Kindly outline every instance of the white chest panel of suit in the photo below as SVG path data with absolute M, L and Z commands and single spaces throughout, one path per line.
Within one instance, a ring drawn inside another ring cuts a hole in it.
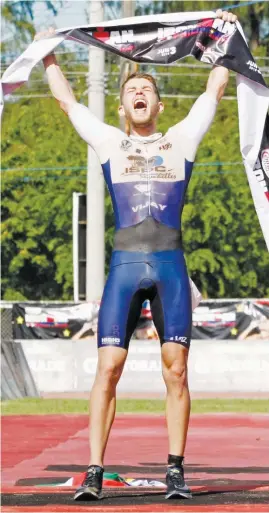
M 92 114 L 88 108 L 77 103 L 70 110 L 69 117 L 80 136 L 96 151 L 103 169 L 104 177 L 111 196 L 115 215 L 116 229 L 129 227 L 141 223 L 147 216 L 152 216 L 159 222 L 172 228 L 179 229 L 184 200 L 198 146 L 211 124 L 215 114 L 217 101 L 207 93 L 203 93 L 194 104 L 189 114 L 184 120 L 170 128 L 164 136 L 160 133 L 156 133 L 149 137 L 128 136 L 118 129 L 101 122 Z

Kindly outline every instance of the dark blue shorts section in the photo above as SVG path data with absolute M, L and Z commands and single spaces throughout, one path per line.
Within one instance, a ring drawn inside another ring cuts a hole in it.
M 128 349 L 130 339 L 139 319 L 142 305 L 146 298 L 150 300 L 152 315 L 161 343 L 171 341 L 189 347 L 191 334 L 192 315 L 190 286 L 184 256 L 182 250 L 173 250 L 153 253 L 114 251 L 112 256 L 109 275 L 105 287 L 99 312 L 98 331 L 98 347 L 111 346 L 116 346 Z

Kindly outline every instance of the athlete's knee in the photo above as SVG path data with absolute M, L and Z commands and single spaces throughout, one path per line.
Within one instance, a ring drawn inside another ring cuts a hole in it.
M 171 389 L 176 390 L 179 394 L 179 395 L 183 392 L 184 388 L 188 388 L 188 382 L 187 363 L 177 361 L 173 361 L 170 365 L 165 365 L 163 368 L 163 374 L 164 380 L 168 390 Z
M 99 384 L 104 390 L 109 389 L 116 386 L 120 378 L 122 371 L 122 365 L 112 362 L 108 361 L 106 362 L 102 362 L 102 363 L 98 365 L 96 380 Z

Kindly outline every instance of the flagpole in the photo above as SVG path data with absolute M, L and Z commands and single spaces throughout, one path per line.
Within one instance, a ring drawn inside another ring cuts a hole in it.
M 100 299 L 103 291 L 105 274 L 105 220 L 104 197 L 104 183 L 102 169 L 96 154 L 92 148 L 88 147 L 87 195 L 87 212 L 86 257 L 86 300 L 89 302 Z M 91 45 L 89 48 L 89 63 L 88 104 L 91 111 L 99 120 L 104 121 L 104 76 L 105 66 L 104 51 Z M 89 2 L 89 22 L 97 26 L 104 18 L 104 14 L 103 1 L 95 0 Z

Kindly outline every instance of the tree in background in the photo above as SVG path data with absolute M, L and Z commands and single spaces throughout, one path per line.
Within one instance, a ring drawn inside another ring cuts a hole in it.
M 28 98 L 17 99 L 15 104 L 6 104 L 2 136 L 2 167 L 9 171 L 3 171 L 2 190 L 2 268 L 3 280 L 2 291 L 4 299 L 72 299 L 73 278 L 72 273 L 72 193 L 86 191 L 86 146 L 52 98 Z M 189 271 L 205 297 L 254 297 L 267 296 L 269 292 L 266 281 L 269 260 L 241 161 L 236 101 L 222 101 L 218 109 L 216 120 L 199 149 L 183 215 L 183 237 Z M 192 94 L 196 96 L 204 91 L 209 69 L 189 69 L 187 78 L 185 68 L 172 67 L 156 67 L 158 73 L 166 71 L 175 73 L 173 77 L 159 77 L 158 82 L 163 93 Z M 194 100 L 177 97 L 164 99 L 166 107 L 165 112 L 160 121 L 159 129 L 163 132 L 186 115 Z M 144 14 L 158 8 L 160 13 L 169 6 L 177 11 L 197 10 L 197 2 L 157 2 L 139 2 L 137 6 L 137 15 L 142 4 Z M 110 198 L 106 193 L 106 241 L 107 265 L 111 253 L 114 231 L 114 221 Z M 43 69 L 34 71 L 32 81 L 19 92 L 48 94 Z M 78 63 L 78 54 L 67 54 L 59 57 L 65 71 L 87 72 L 87 61 Z M 106 122 L 118 126 L 117 107 L 119 99 L 115 96 L 107 96 L 106 101 Z M 73 84 L 77 99 L 86 103 L 85 91 L 87 87 L 84 75 L 67 75 Z M 256 55 L 266 55 L 265 31 L 268 8 L 266 4 L 259 27 L 259 47 L 254 51 Z M 251 26 L 248 18 L 248 7 L 242 7 L 236 11 L 241 14 L 240 20 L 251 37 Z M 225 2 L 211 3 L 199 2 L 199 10 L 206 10 L 225 5 Z M 115 57 L 108 53 L 107 62 L 111 60 L 110 70 L 117 71 L 118 65 Z M 227 91 L 228 95 L 235 96 L 235 81 L 232 75 Z M 119 86 L 111 74 L 108 85 L 110 92 Z M 26 19 L 31 22 L 29 13 Z M 188 63 L 197 61 L 189 59 Z
M 20 169 L 23 171 L 2 171 L 2 291 L 5 299 L 16 299 L 18 291 L 26 299 L 72 299 L 73 275 L 72 252 L 72 191 L 84 192 L 86 187 L 86 174 L 85 170 L 86 154 L 86 146 L 75 133 L 71 125 L 52 99 L 27 99 L 16 104 L 6 106 L 5 119 L 3 130 L 3 149 L 2 168 Z
M 53 246 L 55 234 L 62 241 L 68 237 L 68 232 L 61 236 L 61 231 L 51 230 L 51 218 L 54 201 L 46 205 L 50 211 L 50 217 L 46 216 L 46 210 L 41 202 L 42 196 L 48 201 L 48 197 L 40 185 L 45 186 L 41 178 L 39 183 L 36 179 L 33 186 L 31 178 L 23 176 L 23 173 L 12 173 L 8 176 L 3 173 L 2 186 L 2 282 L 4 297 L 12 300 L 20 299 L 64 296 L 65 286 L 59 287 L 57 281 L 57 268 L 49 248 Z M 40 105 L 34 113 L 33 104 L 29 102 L 19 102 L 15 105 L 7 106 L 4 118 L 4 127 L 8 126 L 10 130 L 2 140 L 2 167 L 5 167 L 5 162 L 12 166 L 23 168 L 28 160 L 36 162 L 33 149 L 37 141 L 33 134 L 42 117 Z M 16 55 L 32 40 L 35 33 L 34 22 L 34 12 L 36 0 L 24 0 L 13 2 L 7 1 L 3 3 L 1 11 L 2 17 L 2 26 L 6 35 L 6 40 L 1 43 L 1 57 L 2 65 L 11 60 L 9 55 L 13 51 Z M 45 9 L 55 16 L 64 2 L 44 0 L 43 4 Z M 58 196 L 58 205 L 55 209 L 55 224 L 62 225 L 57 216 L 59 201 Z M 9 123 L 5 126 L 5 120 L 9 115 Z M 31 113 L 27 120 L 29 104 Z M 20 122 L 25 113 L 24 124 Z M 50 238 L 50 246 L 47 242 L 48 234 Z M 72 292 L 68 288 L 68 297 Z M 47 122 L 43 119 L 45 128 Z M 47 151 L 45 146 L 42 151 Z
M 63 5 L 63 1 L 59 0 L 55 1 L 45 0 L 42 2 L 38 2 L 35 0 L 20 0 L 18 1 L 4 1 L 1 9 L 2 23 L 2 33 L 4 28 L 4 32 L 11 35 L 6 41 L 1 43 L 1 49 L 2 55 L 1 57 L 2 63 L 5 62 L 5 56 L 4 52 L 17 51 L 23 47 L 33 39 L 35 33 L 35 29 L 33 24 L 34 18 L 34 8 L 37 3 L 40 5 L 44 4 L 44 8 L 53 13 L 54 17 L 58 13 L 58 9 Z

